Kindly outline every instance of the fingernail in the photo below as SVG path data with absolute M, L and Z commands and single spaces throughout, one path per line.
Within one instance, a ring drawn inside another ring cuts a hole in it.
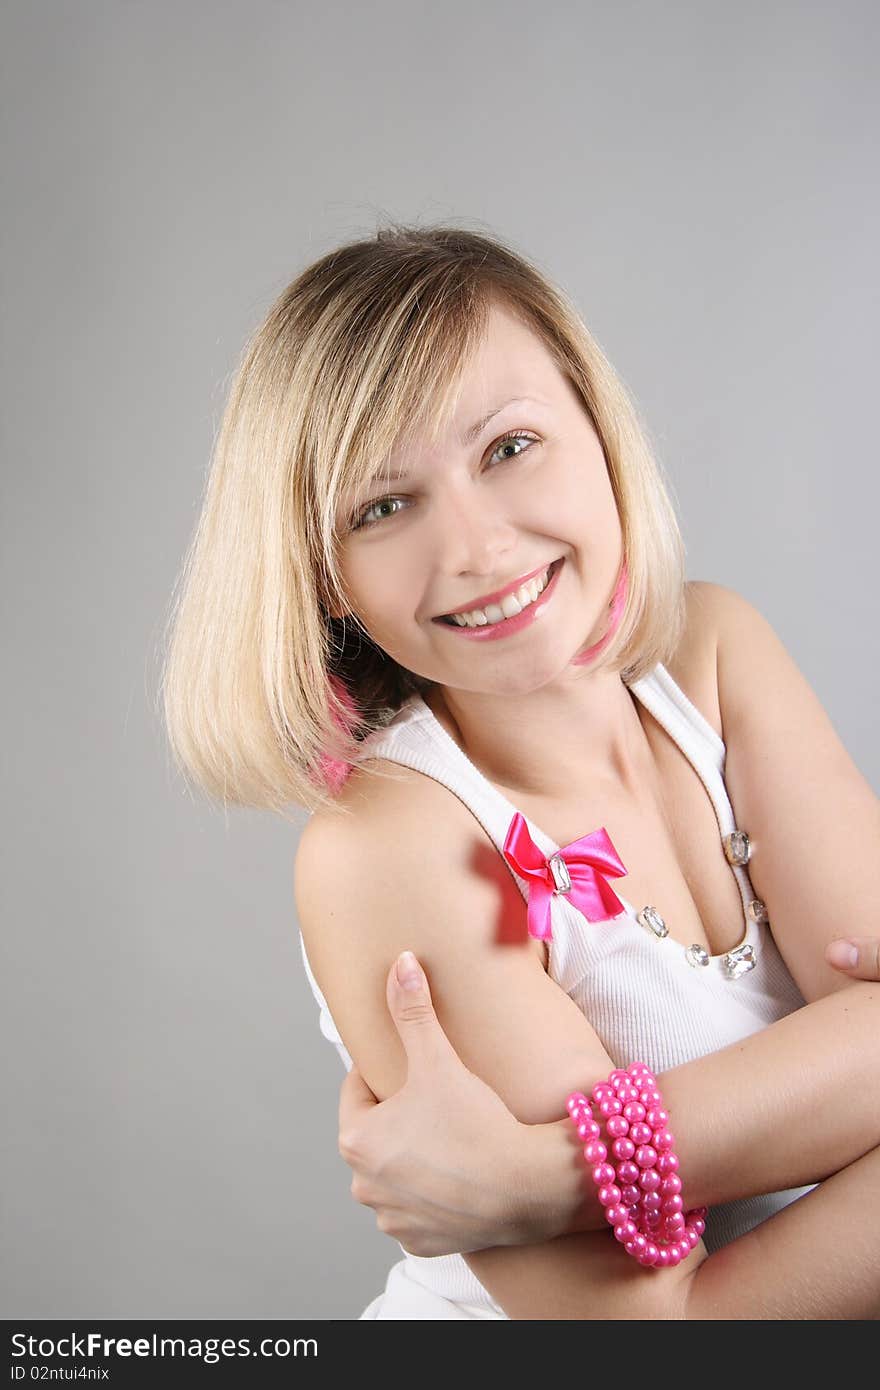
M 396 965 L 397 980 L 403 988 L 409 990 L 416 990 L 422 987 L 422 973 L 414 954 L 410 951 L 404 951 L 398 958 Z
M 827 957 L 836 967 L 851 968 L 858 964 L 858 951 L 856 946 L 850 942 L 841 940 L 829 944 L 827 951 Z

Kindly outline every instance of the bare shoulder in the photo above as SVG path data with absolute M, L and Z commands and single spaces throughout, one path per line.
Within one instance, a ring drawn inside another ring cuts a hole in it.
M 718 735 L 724 739 L 717 669 L 718 622 L 725 595 L 730 592 L 709 581 L 689 580 L 685 586 L 686 620 L 682 637 L 674 656 L 666 664 L 669 673 Z
M 753 703 L 758 686 L 754 678 L 755 671 L 760 668 L 760 654 L 772 649 L 777 654 L 783 646 L 767 619 L 746 597 L 730 587 L 707 581 L 691 581 L 687 586 L 687 631 L 681 645 L 686 675 L 707 691 L 711 680 L 714 684 L 713 726 L 726 743 L 734 721 L 746 703 Z
M 407 848 L 420 829 L 429 826 L 432 840 L 449 852 L 457 828 L 461 834 L 460 818 L 453 813 L 449 804 L 457 801 L 433 779 L 409 767 L 384 758 L 372 758 L 355 767 L 335 799 L 334 807 L 315 812 L 309 819 L 298 841 L 295 864 L 295 886 L 298 900 L 339 862 L 374 857 L 378 865 L 386 863 Z
M 381 1099 L 393 1094 L 406 1080 L 406 1060 L 386 1004 L 388 972 L 402 949 L 412 949 L 427 970 L 437 1011 L 452 1033 L 459 1032 L 459 1051 L 466 1057 L 473 1034 L 473 1002 L 481 975 L 479 961 L 491 976 L 509 966 L 508 986 L 529 985 L 533 976 L 545 977 L 524 925 L 522 898 L 508 868 L 465 805 L 436 779 L 386 759 L 375 759 L 354 770 L 337 800 L 337 808 L 312 814 L 295 850 L 294 893 L 298 919 L 308 961 L 346 1047 L 373 1092 Z M 522 948 L 499 953 L 496 946 L 507 943 Z
M 673 660 L 667 663 L 667 669 L 727 746 L 745 705 L 754 703 L 756 690 L 766 684 L 764 680 L 757 684 L 753 675 L 760 665 L 759 654 L 772 649 L 776 654 L 782 645 L 764 615 L 743 595 L 731 588 L 711 581 L 693 580 L 686 583 L 686 620 L 684 633 Z
M 302 849 L 307 834 L 311 843 L 359 843 L 377 848 L 382 843 L 397 843 L 410 833 L 418 835 L 429 823 L 432 837 L 448 844 L 451 838 L 463 835 L 474 821 L 464 804 L 436 779 L 404 764 L 382 757 L 365 759 L 354 768 L 336 797 L 333 808 L 315 813 L 308 822 L 299 844 Z

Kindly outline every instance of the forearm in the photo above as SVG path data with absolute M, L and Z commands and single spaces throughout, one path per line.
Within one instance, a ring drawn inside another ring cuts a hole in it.
M 880 1148 L 876 1148 L 760 1224 L 709 1256 L 702 1241 L 677 1269 L 642 1269 L 615 1241 L 607 1225 L 602 1233 L 571 1233 L 525 1246 L 514 1253 L 497 1247 L 467 1255 L 469 1265 L 510 1318 L 533 1320 L 649 1320 L 880 1319 Z
M 689 1206 L 711 1205 L 822 1181 L 880 1145 L 880 984 L 859 982 L 802 1008 L 765 1029 L 717 1053 L 663 1073 L 657 1080 L 671 1117 Z
M 880 1320 L 880 1148 L 875 1148 L 767 1220 L 703 1260 L 687 1286 L 686 1319 Z
M 658 1083 L 674 1134 L 687 1206 L 707 1206 L 822 1181 L 880 1144 L 880 1076 L 878 1072 L 878 1039 L 880 1035 L 880 985 L 860 980 L 793 1013 L 728 1047 L 659 1074 Z M 516 1237 L 522 1244 L 574 1231 L 599 1229 L 605 1223 L 569 1119 L 523 1128 L 523 1150 L 516 1158 L 519 1199 L 513 1217 Z

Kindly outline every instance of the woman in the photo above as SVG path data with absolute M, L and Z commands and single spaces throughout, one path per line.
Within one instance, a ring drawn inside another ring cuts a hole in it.
M 495 1093 L 496 1114 L 537 1138 L 565 1117 L 566 1094 L 638 1059 L 654 1070 L 671 1111 L 688 1205 L 712 1207 L 704 1235 L 673 1268 L 647 1271 L 610 1240 L 592 1200 L 566 1235 L 430 1258 L 407 1254 L 364 1318 L 674 1317 L 751 1315 L 772 1303 L 778 1316 L 872 1316 L 880 1285 L 873 1245 L 854 1276 L 848 1257 L 875 1230 L 880 1134 L 872 1051 L 879 1005 L 868 982 L 842 982 L 822 958 L 839 916 L 879 905 L 880 807 L 768 623 L 734 591 L 683 579 L 683 545 L 661 473 L 623 386 L 565 296 L 520 256 L 486 237 L 445 228 L 397 230 L 330 252 L 283 293 L 251 344 L 230 396 L 176 626 L 165 689 L 169 729 L 180 763 L 223 800 L 281 808 L 292 800 L 313 811 L 297 850 L 295 881 L 304 964 L 321 1010 L 321 1029 L 387 1105 L 407 1083 L 407 1058 L 385 1004 L 388 963 L 410 944 L 428 969 L 443 1030 L 469 1071 Z M 589 893 L 532 875 L 584 853 Z M 805 1292 L 778 1277 L 820 1257 L 821 1271 Z M 815 865 L 817 840 L 833 863 L 848 862 L 845 886 L 826 874 Z M 581 1188 L 585 1171 L 578 1143 L 568 1151 L 570 1192 Z

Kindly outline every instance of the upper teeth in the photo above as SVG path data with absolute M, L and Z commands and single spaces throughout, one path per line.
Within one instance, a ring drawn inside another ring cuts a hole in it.
M 542 573 L 516 591 L 507 595 L 497 604 L 490 604 L 484 609 L 476 609 L 450 615 L 458 625 L 477 626 L 498 622 L 506 618 L 514 617 L 535 601 L 547 584 L 550 565 Z

